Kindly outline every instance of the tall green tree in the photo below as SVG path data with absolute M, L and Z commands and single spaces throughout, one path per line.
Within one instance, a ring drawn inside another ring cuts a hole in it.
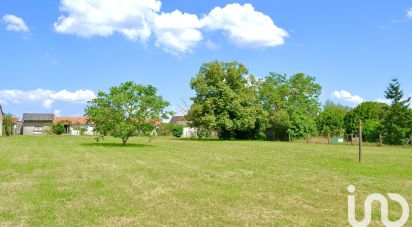
M 290 79 L 290 93 L 288 97 L 288 104 L 287 108 L 290 116 L 290 123 L 289 130 L 292 134 L 292 136 L 299 137 L 303 137 L 309 133 L 316 133 L 317 130 L 316 125 L 316 118 L 320 110 L 320 104 L 319 99 L 321 92 L 321 85 L 315 82 L 316 81 L 315 77 L 308 76 L 302 73 L 294 74 Z
M 317 118 L 316 123 L 317 121 L 317 127 L 320 134 L 326 135 L 329 133 L 333 135 L 340 136 L 344 133 L 345 122 L 344 122 L 346 114 L 350 111 L 350 108 L 339 104 L 336 104 L 328 100 L 325 104 L 322 111 L 321 112 Z
M 274 131 L 276 139 L 286 139 L 288 131 L 293 137 L 304 137 L 308 133 L 316 133 L 316 124 L 315 119 L 319 112 L 320 108 L 319 97 L 321 93 L 321 86 L 315 82 L 315 78 L 301 73 L 296 74 L 289 78 L 285 75 L 272 73 L 260 83 L 258 96 L 262 106 L 268 113 L 269 117 L 269 126 Z
M 189 111 L 189 118 L 192 122 L 192 125 L 210 131 L 217 131 L 220 139 L 262 139 L 264 136 L 266 113 L 260 105 L 256 97 L 257 88 L 257 84 L 256 80 L 253 76 L 249 75 L 248 70 L 244 65 L 237 62 L 225 62 L 213 61 L 202 65 L 197 75 L 191 81 L 191 88 L 195 91 L 196 95 L 192 97 L 193 103 Z
M 287 104 L 287 98 L 290 90 L 288 78 L 285 74 L 270 73 L 264 80 L 260 81 L 259 85 L 258 94 L 258 99 L 264 109 L 268 114 L 268 123 L 267 127 L 273 131 L 273 139 L 278 140 L 286 140 L 288 136 L 287 131 L 289 127 L 289 115 L 286 108 Z
M 345 128 L 347 133 L 350 134 L 357 134 L 358 132 L 358 125 L 360 119 L 362 122 L 371 121 L 377 121 L 382 122 L 385 116 L 387 107 L 388 107 L 386 104 L 377 102 L 370 101 L 368 102 L 364 102 L 349 111 L 347 115 L 345 117 Z
M 157 94 L 157 89 L 151 85 L 145 86 L 136 84 L 133 82 L 126 82 L 117 87 L 111 87 L 108 93 L 99 91 L 98 97 L 89 102 L 86 110 L 86 114 L 95 125 L 97 130 L 101 133 L 105 134 L 110 132 L 113 137 L 121 139 L 124 146 L 130 137 L 141 135 L 151 135 L 156 128 L 155 123 L 167 118 L 170 113 L 164 109 L 170 104 Z
M 412 132 L 412 112 L 409 106 L 411 99 L 410 97 L 404 99 L 404 94 L 401 88 L 400 83 L 398 79 L 393 79 L 390 83 L 388 87 L 385 92 L 385 97 L 392 101 L 384 121 L 384 137 L 385 143 L 392 144 L 402 144 L 404 139 L 409 138 Z
M 352 109 L 346 114 L 345 119 L 345 129 L 347 134 L 358 134 L 359 124 L 360 119 L 363 123 L 363 139 L 368 142 L 376 142 L 379 140 L 379 136 L 383 131 L 383 123 L 387 110 L 388 106 L 386 104 L 377 102 L 370 101 L 368 102 L 364 102 Z

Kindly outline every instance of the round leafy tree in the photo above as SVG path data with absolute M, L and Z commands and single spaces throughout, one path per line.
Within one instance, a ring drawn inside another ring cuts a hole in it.
M 136 136 L 143 135 L 150 136 L 156 128 L 156 124 L 167 117 L 172 113 L 164 110 L 170 104 L 157 94 L 157 89 L 151 85 L 145 86 L 136 84 L 130 81 L 117 86 L 111 87 L 108 93 L 99 90 L 98 97 L 90 101 L 86 109 L 86 114 L 91 122 L 95 125 L 95 130 L 104 135 L 110 133 L 113 137 L 122 139 L 123 145 L 126 145 L 129 138 Z

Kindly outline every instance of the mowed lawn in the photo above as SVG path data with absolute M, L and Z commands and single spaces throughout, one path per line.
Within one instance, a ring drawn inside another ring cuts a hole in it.
M 363 215 L 363 201 L 368 194 L 375 192 L 385 194 L 389 192 L 403 194 L 412 208 L 412 148 L 395 147 L 365 147 L 363 164 L 357 163 L 357 147 L 348 145 L 321 145 L 274 142 L 240 141 L 208 141 L 182 140 L 171 138 L 157 138 L 150 143 L 147 138 L 132 138 L 128 147 L 122 147 L 119 140 L 109 138 L 99 143 L 94 142 L 93 137 L 51 136 L 16 137 L 0 138 L 0 226 L 30 225 L 41 226 L 116 226 L 124 225 L 221 226 L 267 225 L 277 226 L 348 226 L 347 215 L 347 185 L 356 185 L 356 193 L 359 220 Z M 390 202 L 390 218 L 395 221 L 400 215 L 400 206 Z M 375 208 L 372 226 L 379 223 L 380 212 Z M 406 226 L 412 226 L 411 217 Z

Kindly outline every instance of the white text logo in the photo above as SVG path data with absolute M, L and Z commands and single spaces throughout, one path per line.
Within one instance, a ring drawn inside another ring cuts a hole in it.
M 381 220 L 384 225 L 388 227 L 400 227 L 404 225 L 408 221 L 409 215 L 409 207 L 407 202 L 404 197 L 398 194 L 389 193 L 387 194 L 390 199 L 397 202 L 401 205 L 402 210 L 402 214 L 401 218 L 397 221 L 393 222 L 389 220 L 388 211 L 388 202 L 386 198 L 381 194 L 376 193 L 369 195 L 366 199 L 364 203 L 364 216 L 363 220 L 359 221 L 356 220 L 355 209 L 355 197 L 353 194 L 355 191 L 355 186 L 352 185 L 348 186 L 348 192 L 352 194 L 348 196 L 348 219 L 350 224 L 354 227 L 364 227 L 368 226 L 371 221 L 372 217 L 372 203 L 375 201 L 379 202 L 381 207 Z

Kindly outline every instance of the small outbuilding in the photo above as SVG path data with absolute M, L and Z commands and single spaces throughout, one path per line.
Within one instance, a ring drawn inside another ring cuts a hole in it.
M 191 121 L 188 120 L 186 116 L 173 116 L 170 121 L 170 123 L 175 123 L 173 124 L 181 125 L 184 127 L 182 137 L 184 138 L 197 137 L 197 128 L 193 127 L 190 126 Z
M 40 135 L 44 134 L 51 133 L 53 120 L 54 118 L 54 114 L 49 114 L 29 113 L 25 113 L 24 112 L 22 122 L 23 120 L 23 125 L 22 134 L 25 135 Z

